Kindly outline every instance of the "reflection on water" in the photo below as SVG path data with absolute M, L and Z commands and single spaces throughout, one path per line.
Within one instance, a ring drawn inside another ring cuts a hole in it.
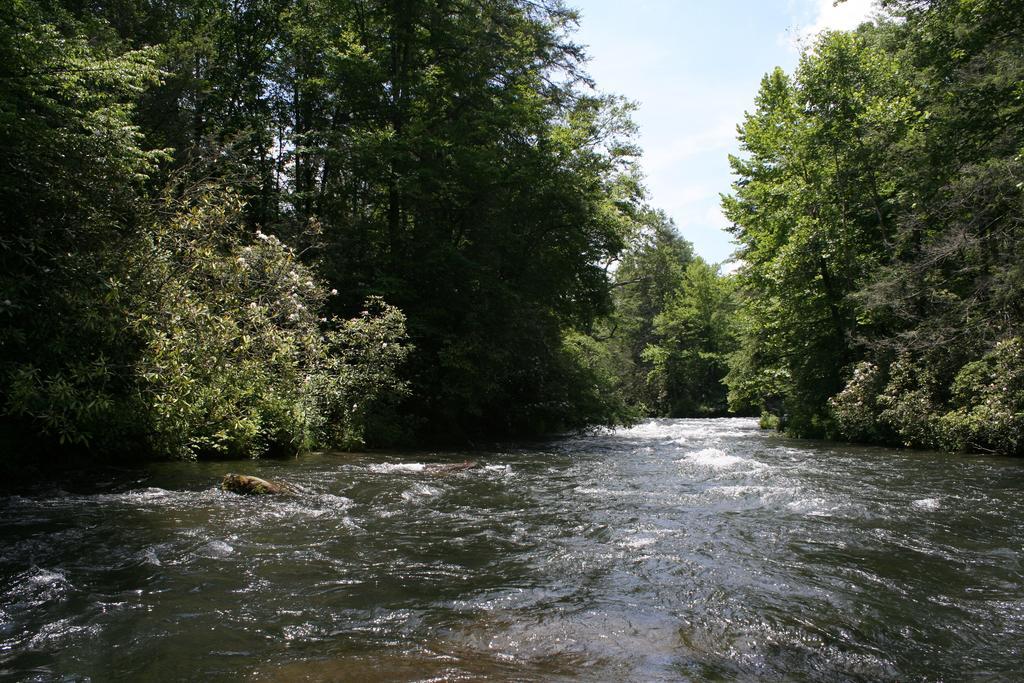
M 18 679 L 171 680 L 672 680 L 743 679 L 874 680 L 1011 678 L 1019 674 L 1024 646 L 1024 464 L 1007 460 L 957 457 L 795 442 L 759 431 L 751 420 L 658 420 L 625 430 L 472 456 L 484 467 L 440 476 L 424 464 L 465 460 L 466 454 L 376 455 L 312 455 L 290 463 L 170 464 L 120 474 L 83 492 L 70 487 L 0 500 L 0 675 Z M 248 499 L 217 490 L 218 479 L 228 470 L 287 480 L 303 488 L 300 496 Z

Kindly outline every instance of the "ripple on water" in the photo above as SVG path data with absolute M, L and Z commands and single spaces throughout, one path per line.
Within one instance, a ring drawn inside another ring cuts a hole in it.
M 832 516 L 843 511 L 845 507 L 842 503 L 818 496 L 812 496 L 799 498 L 788 503 L 786 507 L 790 510 L 794 512 L 814 517 L 814 516 L 827 517 Z
M 442 489 L 422 483 L 416 484 L 401 493 L 401 499 L 406 502 L 415 504 L 422 503 L 432 498 L 434 498 L 442 494 Z
M 84 625 L 77 625 L 70 617 L 43 625 L 38 632 L 31 636 L 27 643 L 28 649 L 39 649 L 49 647 L 58 647 L 67 645 L 68 641 L 82 639 L 86 640 L 94 638 L 100 633 L 101 628 L 98 624 Z
M 223 559 L 231 556 L 234 552 L 234 547 L 225 541 L 217 539 L 208 542 L 199 548 L 196 554 L 204 558 L 217 559 Z
M 483 467 L 484 472 L 488 473 L 489 475 L 501 477 L 507 477 L 513 475 L 513 469 L 511 465 L 507 464 L 494 464 L 490 465 L 487 465 Z
M 709 487 L 701 495 L 705 503 L 710 505 L 733 502 L 739 505 L 753 508 L 760 507 L 775 507 L 792 505 L 802 493 L 800 487 L 743 484 L 745 485 L 726 485 Z
M 73 624 L 75 617 L 64 617 L 51 622 L 49 616 L 60 610 L 62 604 L 67 603 L 74 593 L 74 588 L 63 571 L 35 567 L 12 577 L 8 588 L 0 599 L 0 653 L 17 648 L 39 649 L 48 643 L 56 643 L 82 632 L 82 628 Z
M 651 440 L 675 443 L 680 446 L 698 442 L 757 436 L 757 421 L 747 418 L 724 418 L 722 419 L 693 419 L 671 420 L 659 419 L 646 421 L 631 427 L 617 429 L 613 433 L 615 437 L 637 440 Z
M 252 471 L 304 485 L 301 496 L 250 499 L 213 488 L 225 465 L 183 463 L 126 483 L 132 490 L 88 495 L 49 492 L 45 497 L 0 499 L 0 656 L 5 677 L 89 675 L 94 680 L 270 679 L 279 680 L 741 680 L 1016 680 L 1024 639 L 1024 589 L 1021 578 L 1024 519 L 1024 467 L 996 462 L 796 442 L 758 431 L 754 420 L 658 420 L 629 429 L 563 439 L 538 451 L 523 447 L 477 456 L 489 464 L 465 476 L 427 477 L 434 453 L 406 463 L 394 455 L 308 456 L 289 464 L 256 463 Z
M 138 558 L 141 563 L 156 567 L 163 566 L 158 554 L 158 546 L 154 545 L 146 548 L 138 555 Z
M 63 571 L 40 568 L 33 568 L 19 574 L 12 578 L 10 587 L 3 595 L 3 604 L 6 609 L 19 610 L 36 608 L 66 598 L 71 592 L 73 587 Z

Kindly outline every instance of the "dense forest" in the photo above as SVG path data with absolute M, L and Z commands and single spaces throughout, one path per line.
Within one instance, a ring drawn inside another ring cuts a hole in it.
M 742 153 L 731 161 L 738 181 L 724 203 L 738 246 L 734 276 L 700 258 L 645 197 L 629 102 L 601 92 L 587 75 L 585 50 L 572 37 L 579 15 L 559 0 L 16 0 L 0 7 L 0 432 L 9 453 L 74 452 L 132 457 L 249 457 L 314 448 L 474 442 L 629 422 L 641 417 L 752 414 L 795 435 L 1020 455 L 1024 446 L 1024 49 L 1024 7 L 994 0 L 893 0 L 883 4 L 888 16 L 852 32 L 828 32 L 806 48 L 795 73 L 770 72 L 739 130 Z
M 952 450 L 1024 455 L 1024 4 L 999 0 L 893 0 L 883 4 L 891 16 L 853 32 L 827 34 L 808 47 L 793 75 L 777 70 L 765 76 L 753 110 L 740 126 L 743 155 L 732 160 L 737 182 L 724 204 L 739 245 L 739 349 L 733 357 L 727 379 L 733 406 L 757 404 L 792 434 Z
M 112 0 L 19 0 L 0 9 L 1 261 L 0 382 L 3 438 L 33 452 L 45 447 L 141 457 L 249 456 L 321 446 L 472 440 L 619 423 L 634 413 L 614 384 L 593 327 L 612 311 L 610 276 L 623 249 L 643 231 L 644 203 L 627 103 L 599 93 L 585 74 L 583 49 L 571 40 L 577 16 L 559 1 L 307 0 Z

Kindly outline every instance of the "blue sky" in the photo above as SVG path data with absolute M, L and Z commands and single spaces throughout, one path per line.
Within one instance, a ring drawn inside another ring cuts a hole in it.
M 639 142 L 644 150 L 643 167 L 652 205 L 669 213 L 682 235 L 693 243 L 698 254 L 712 262 L 726 261 L 733 249 L 719 206 L 719 193 L 729 191 L 731 179 L 727 156 L 738 151 L 735 126 L 752 106 L 762 76 L 777 65 L 791 71 L 799 58 L 798 43 L 822 28 L 851 29 L 872 14 L 871 0 L 848 0 L 837 7 L 827 0 L 568 0 L 583 13 L 577 40 L 587 46 L 591 61 L 588 68 L 600 91 L 622 95 L 640 105 L 634 117 L 640 128 Z

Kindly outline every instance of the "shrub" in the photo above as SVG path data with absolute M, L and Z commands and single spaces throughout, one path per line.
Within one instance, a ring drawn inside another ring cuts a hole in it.
M 941 404 L 935 397 L 939 384 L 932 371 L 922 363 L 916 363 L 907 355 L 902 355 L 889 367 L 889 379 L 884 390 L 877 398 L 878 406 L 882 409 L 879 415 L 880 422 L 893 429 L 900 443 L 906 447 L 925 448 L 939 448 L 936 418 L 941 412 Z
M 144 342 L 135 373 L 151 431 L 153 449 L 159 456 L 186 457 L 205 455 L 254 457 L 270 453 L 292 453 L 318 445 L 361 446 L 365 412 L 384 395 L 403 390 L 395 374 L 406 354 L 404 316 L 375 299 L 361 315 L 346 322 L 319 316 L 329 292 L 292 249 L 273 236 L 257 231 L 254 239 L 240 240 L 241 203 L 234 195 L 207 186 L 165 205 L 163 213 L 171 218 L 158 223 L 136 252 L 136 269 L 121 284 L 126 296 L 129 323 Z
M 885 384 L 882 372 L 876 364 L 864 361 L 857 364 L 850 379 L 841 392 L 828 401 L 840 435 L 844 438 L 854 441 L 875 441 L 884 440 L 880 416 L 881 408 L 878 401 L 879 396 Z
M 205 185 L 164 200 L 144 218 L 136 236 L 128 239 L 117 263 L 108 265 L 101 295 L 87 290 L 78 294 L 80 336 L 89 343 L 53 345 L 46 350 L 47 366 L 25 362 L 8 370 L 5 414 L 18 419 L 22 434 L 111 455 L 152 456 L 165 458 L 242 457 L 292 453 L 319 445 L 362 446 L 368 413 L 406 389 L 397 372 L 408 351 L 403 313 L 374 298 L 358 316 L 346 321 L 320 315 L 330 293 L 293 250 L 275 237 L 257 231 L 254 237 L 242 223 L 242 202 L 216 185 Z
M 1017 336 L 1000 342 L 988 353 L 979 360 L 965 365 L 958 373 L 953 383 L 953 409 L 939 419 L 940 440 L 946 449 L 959 451 L 974 450 L 1006 455 L 1024 455 L 1024 341 Z

